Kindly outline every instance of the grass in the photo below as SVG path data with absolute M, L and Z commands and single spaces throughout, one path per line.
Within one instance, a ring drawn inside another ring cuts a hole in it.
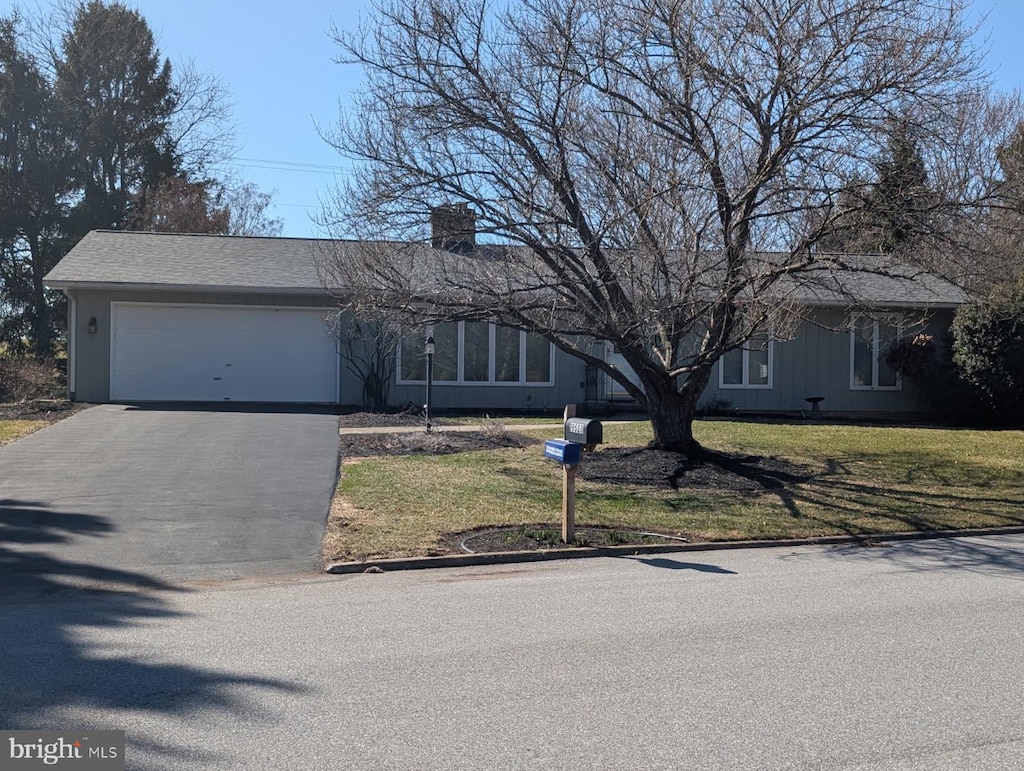
M 692 540 L 732 540 L 874 533 L 1024 524 L 1024 432 L 959 430 L 812 424 L 781 424 L 709 420 L 695 424 L 696 437 L 708 448 L 730 452 L 779 457 L 810 468 L 812 478 L 781 489 L 745 492 L 722 489 L 658 489 L 580 481 L 577 488 L 577 524 L 637 528 L 685 535 Z M 483 526 L 557 524 L 560 517 L 561 473 L 558 466 L 544 459 L 538 446 L 435 456 L 381 457 L 344 465 L 324 552 L 332 560 L 422 555 L 446 551 L 444 535 Z M 641 446 L 651 439 L 649 423 L 605 426 L 606 446 Z M 527 431 L 541 439 L 559 436 L 559 430 Z
M 47 421 L 41 420 L 30 420 L 16 419 L 14 420 L 0 420 L 0 446 L 4 445 L 33 432 L 47 425 Z

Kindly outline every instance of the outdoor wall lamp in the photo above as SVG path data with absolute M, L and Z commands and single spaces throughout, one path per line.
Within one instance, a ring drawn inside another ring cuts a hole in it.
M 431 429 L 430 411 L 432 390 L 432 361 L 435 350 L 435 342 L 432 335 L 427 337 L 425 344 L 426 364 L 426 401 L 425 408 L 426 432 L 430 433 Z
M 97 317 L 91 317 L 87 325 L 87 332 L 90 334 L 95 334 L 98 329 Z

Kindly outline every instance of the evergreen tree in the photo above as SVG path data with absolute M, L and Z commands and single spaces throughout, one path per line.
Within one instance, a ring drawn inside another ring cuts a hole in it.
M 869 210 L 873 217 L 878 242 L 876 251 L 884 253 L 897 253 L 910 248 L 929 230 L 929 210 L 934 200 L 929 190 L 927 173 L 920 149 L 906 121 L 898 121 L 890 135 L 887 155 L 876 164 L 878 178 L 869 201 Z
M 43 278 L 67 248 L 66 222 L 67 198 L 72 188 L 70 156 L 64 127 L 48 83 L 31 57 L 21 50 L 18 43 L 18 18 L 0 19 L 0 310 L 0 339 L 10 351 L 21 351 L 30 346 L 38 356 L 48 356 L 52 351 L 56 311 L 61 305 L 61 296 L 45 292 Z
M 959 309 L 953 325 L 953 360 L 960 378 L 975 389 L 984 407 L 996 422 L 1008 425 L 1024 426 L 1024 401 L 1020 398 L 1024 388 L 1024 291 L 1020 286 L 996 295 L 982 302 L 974 302 Z
M 837 206 L 839 213 L 832 228 L 818 243 L 820 251 L 841 253 L 896 254 L 912 249 L 931 230 L 930 211 L 934 203 L 934 196 L 930 190 L 925 162 L 907 121 L 896 121 L 888 135 L 886 151 L 874 163 L 875 179 L 870 183 L 856 177 L 841 191 Z
M 76 179 L 83 193 L 74 213 L 79 234 L 94 228 L 124 228 L 132 198 L 145 187 L 177 173 L 180 165 L 168 132 L 175 107 L 171 62 L 160 57 L 151 29 L 140 13 L 117 2 L 105 5 L 101 0 L 93 0 L 80 6 L 62 42 L 61 56 L 56 66 L 56 96 L 66 110 L 71 131 L 76 140 Z

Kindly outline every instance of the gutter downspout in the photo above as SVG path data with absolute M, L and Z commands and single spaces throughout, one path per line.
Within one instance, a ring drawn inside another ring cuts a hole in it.
M 77 321 L 77 302 L 66 287 L 63 291 L 68 300 L 68 326 L 67 349 L 67 369 L 68 397 L 73 403 L 76 399 Z

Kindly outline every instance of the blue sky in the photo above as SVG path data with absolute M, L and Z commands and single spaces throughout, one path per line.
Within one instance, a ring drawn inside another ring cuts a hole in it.
M 238 149 L 229 168 L 268 192 L 275 191 L 275 215 L 284 221 L 284 235 L 300 237 L 321 235 L 311 217 L 319 211 L 321 199 L 346 172 L 347 161 L 336 154 L 317 134 L 316 126 L 330 127 L 340 106 L 361 80 L 358 68 L 333 63 L 337 50 L 328 33 L 332 22 L 340 28 L 354 28 L 370 4 L 363 0 L 289 0 L 283 3 L 255 0 L 245 3 L 220 0 L 140 0 L 134 4 L 146 18 L 157 36 L 162 53 L 174 62 L 192 58 L 199 69 L 218 75 L 230 92 L 238 130 Z M 1024 86 L 1024 46 L 1020 43 L 1024 24 L 1024 3 L 1019 0 L 978 0 L 973 5 L 974 14 L 988 14 L 980 32 L 998 85 L 1006 91 Z M 6 14 L 14 4 L 11 0 L 0 0 L 0 13 Z M 22 8 L 32 9 L 33 3 L 22 0 Z

